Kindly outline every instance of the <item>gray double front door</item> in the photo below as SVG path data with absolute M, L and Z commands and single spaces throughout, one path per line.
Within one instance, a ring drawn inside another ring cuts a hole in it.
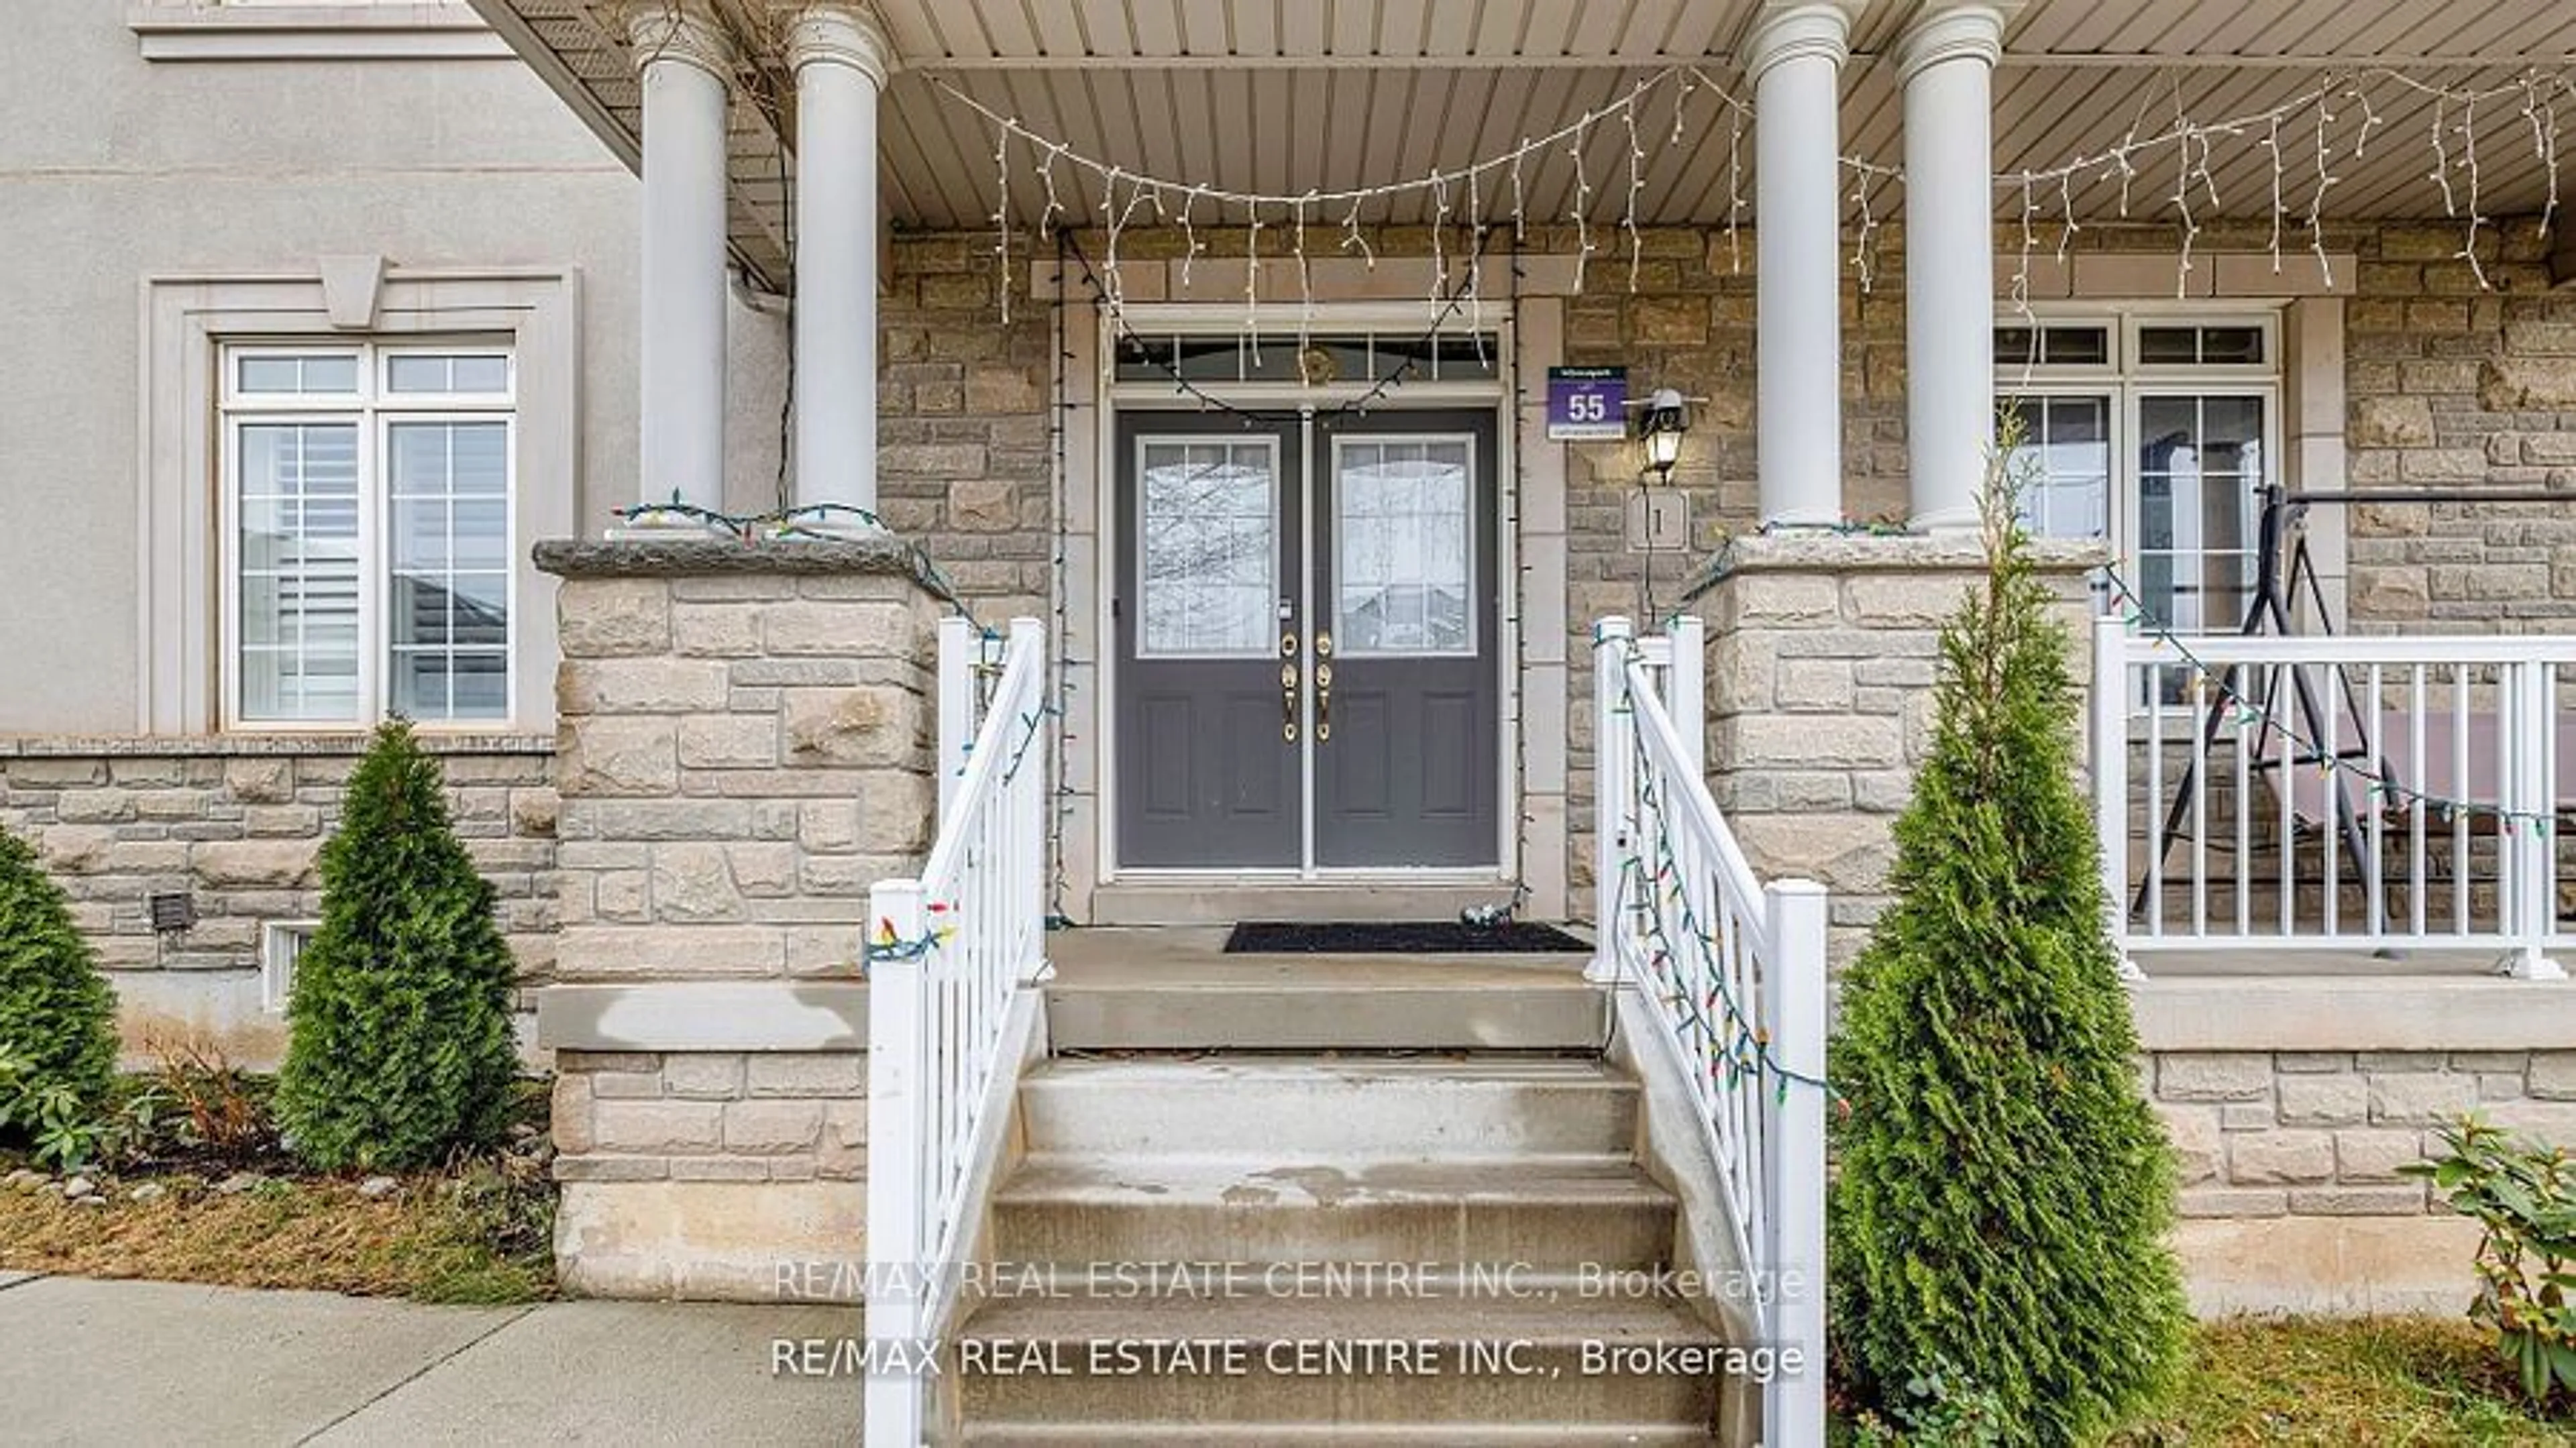
M 1380 410 L 1299 415 L 1127 412 L 1116 427 L 1120 553 L 1115 572 L 1117 854 L 1121 867 L 1271 870 L 1494 866 L 1498 864 L 1500 578 L 1494 413 Z

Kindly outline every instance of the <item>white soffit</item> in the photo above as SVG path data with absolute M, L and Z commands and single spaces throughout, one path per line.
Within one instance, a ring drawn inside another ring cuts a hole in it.
M 889 213 L 902 226 L 986 227 L 998 194 L 992 127 L 939 86 L 942 82 L 1072 148 L 1160 178 L 1282 193 L 1389 182 L 1491 156 L 1570 122 L 1666 66 L 1696 63 L 1741 90 L 1732 57 L 1758 0 L 876 0 L 903 66 L 891 85 L 882 142 Z M 2178 108 L 2200 123 L 2259 113 L 2361 67 L 2384 65 L 2431 84 L 2508 86 L 2532 66 L 2565 67 L 2576 50 L 2576 4 L 2544 0 L 2032 0 L 2013 17 L 1997 85 L 1995 150 L 1998 173 L 2047 169 L 2170 124 Z M 632 64 L 603 0 L 473 0 L 630 163 L 635 147 Z M 2359 162 L 2343 134 L 2325 209 L 2329 216 L 2444 216 L 2443 196 L 2428 178 L 2435 100 L 2383 81 L 2369 91 L 2381 121 Z M 1645 106 L 1641 222 L 1723 222 L 1731 195 L 1728 128 L 1704 91 L 1684 111 L 1684 145 L 1670 146 L 1670 92 Z M 1886 165 L 1901 159 L 1901 99 L 1890 54 L 1919 0 L 1871 0 L 1856 26 L 1843 115 L 1845 150 Z M 779 146 L 758 106 L 736 106 L 736 251 L 775 266 L 782 231 Z M 2549 187 L 2517 100 L 2481 110 L 2481 209 L 2490 216 L 2538 212 Z M 2210 169 L 2221 203 L 2203 215 L 2268 216 L 2271 164 L 2261 129 L 2217 144 Z M 1627 201 L 1626 134 L 1617 123 L 1597 128 L 1585 152 L 1594 222 L 1616 222 Z M 2284 193 L 2302 216 L 2314 182 L 2313 112 L 2284 122 Z M 1574 166 L 1561 154 L 1528 173 L 1531 219 L 1562 219 L 1574 187 Z M 2160 218 L 2174 188 L 2172 169 L 2147 166 L 2133 182 L 2133 215 Z M 1012 209 L 1034 223 L 1046 204 L 1025 147 L 1012 165 Z M 2076 188 L 2079 217 L 2116 215 L 2116 184 Z M 1097 182 L 1077 190 L 1066 167 L 1058 196 L 1081 221 L 1099 208 Z M 759 28 L 756 0 L 719 0 L 750 34 Z M 1872 198 L 1881 217 L 1901 210 L 1901 188 L 1885 183 Z M 1393 221 L 1428 221 L 1427 197 L 1385 213 Z M 1749 197 L 1752 146 L 1744 145 L 1733 189 Z M 1998 187 L 1998 215 L 2020 215 L 2018 192 Z

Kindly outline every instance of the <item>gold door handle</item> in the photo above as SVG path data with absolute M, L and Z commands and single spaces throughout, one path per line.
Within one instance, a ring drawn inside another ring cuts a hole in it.
M 1332 636 L 1329 631 L 1318 631 L 1315 640 L 1315 653 L 1318 660 L 1331 657 L 1333 650 Z
M 1280 672 L 1282 692 L 1283 716 L 1282 728 L 1284 741 L 1294 743 L 1298 738 L 1297 709 L 1297 691 L 1300 672 L 1294 662 L 1283 662 Z
M 1319 660 L 1313 671 L 1317 690 L 1318 714 L 1315 735 L 1317 743 L 1328 742 L 1331 736 L 1330 703 L 1333 670 L 1331 664 Z M 1318 636 L 1319 655 L 1327 647 L 1322 636 Z

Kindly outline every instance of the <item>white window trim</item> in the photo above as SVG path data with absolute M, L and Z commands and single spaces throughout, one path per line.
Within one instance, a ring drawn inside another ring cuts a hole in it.
M 301 955 L 319 927 L 319 921 L 310 919 L 264 920 L 261 930 L 259 954 L 262 1007 L 268 1014 L 283 1014 L 288 1008 Z
M 574 536 L 578 460 L 579 272 L 568 268 L 389 269 L 354 317 L 343 294 L 339 325 L 319 266 L 302 274 L 149 277 L 143 282 L 137 603 L 141 658 L 137 729 L 149 735 L 204 735 L 225 727 L 223 492 L 219 450 L 228 431 L 214 425 L 223 390 L 217 369 L 224 344 L 324 345 L 361 340 L 431 343 L 443 338 L 509 338 L 516 408 L 513 436 L 511 718 L 422 724 L 424 731 L 467 734 L 550 733 L 554 727 L 552 672 L 557 654 L 554 580 L 536 571 L 524 545 L 534 538 Z
M 2027 314 L 1998 312 L 1996 328 L 2099 322 L 2112 327 L 2114 352 L 2110 364 L 1997 364 L 1994 383 L 1997 396 L 2108 397 L 2109 497 L 2106 501 L 2107 545 L 2123 571 L 2136 570 L 2140 499 L 2134 454 L 2140 401 L 2153 396 L 2259 395 L 2264 403 L 2265 482 L 2286 485 L 2294 481 L 2285 441 L 2290 364 L 2283 351 L 2283 309 L 2226 302 L 2155 300 L 2033 303 Z M 2260 328 L 2266 360 L 2263 364 L 2149 363 L 2140 362 L 2140 328 L 2169 325 Z M 2251 522 L 2242 547 L 2250 555 L 2260 542 Z M 2206 631 L 2234 632 L 2232 623 Z
M 508 44 L 488 27 L 465 0 L 359 0 L 355 3 L 307 3 L 303 0 L 238 0 L 211 4 L 204 0 L 127 0 L 126 20 L 146 61 L 395 60 L 491 60 L 512 58 Z
M 222 347 L 219 545 L 221 582 L 218 723 L 227 732 L 271 734 L 343 733 L 367 729 L 390 715 L 391 641 L 386 630 L 393 568 L 388 550 L 390 429 L 401 423 L 497 420 L 504 424 L 505 497 L 514 501 L 519 490 L 516 366 L 507 349 L 486 338 L 461 338 L 452 342 L 384 343 L 330 339 L 303 345 L 229 345 Z M 342 720 L 250 719 L 242 700 L 238 429 L 252 421 L 284 423 L 352 423 L 356 426 L 358 551 L 357 716 Z M 323 394 L 244 392 L 238 384 L 241 359 L 278 355 L 315 356 L 353 355 L 359 382 L 352 392 Z M 490 393 L 394 392 L 388 384 L 395 360 L 419 355 L 500 357 L 508 364 L 504 389 Z M 487 732 L 518 716 L 523 669 L 506 669 L 504 713 L 498 718 L 416 719 L 421 731 Z M 510 639 L 524 626 L 516 570 L 505 585 L 504 610 Z M 514 510 L 505 519 L 504 557 L 517 558 L 523 544 Z

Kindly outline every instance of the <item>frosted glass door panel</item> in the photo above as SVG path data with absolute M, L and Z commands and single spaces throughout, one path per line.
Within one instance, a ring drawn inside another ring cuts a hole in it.
M 1278 461 L 1274 443 L 1143 439 L 1139 444 L 1138 526 L 1142 605 L 1139 653 L 1151 657 L 1264 657 L 1276 651 L 1278 623 Z
M 1337 442 L 1333 486 L 1337 592 L 1335 646 L 1343 655 L 1452 655 L 1472 652 L 1473 537 L 1471 502 L 1474 496 L 1471 440 L 1463 438 L 1345 439 Z

